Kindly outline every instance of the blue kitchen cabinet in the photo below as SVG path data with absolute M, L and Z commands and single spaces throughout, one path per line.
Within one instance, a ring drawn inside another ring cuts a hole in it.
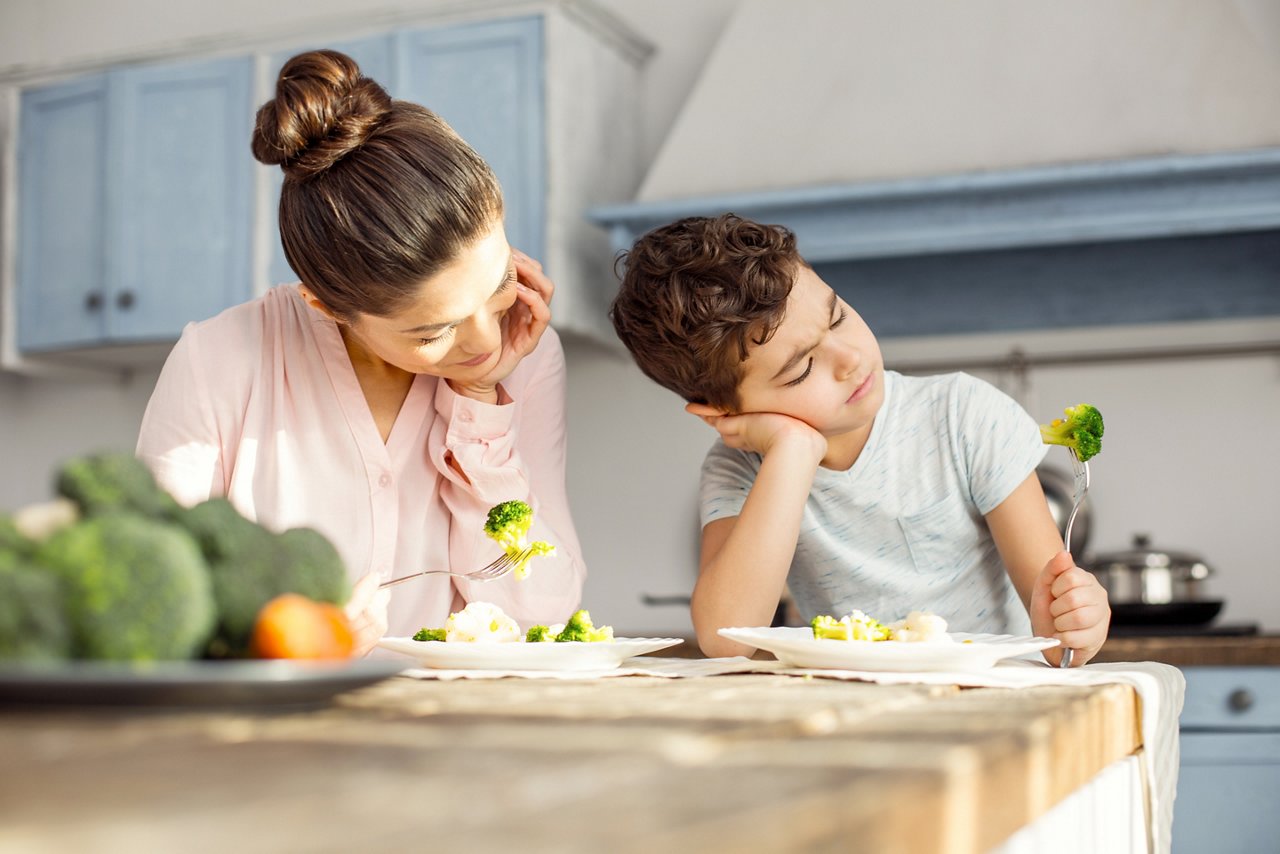
M 396 98 L 422 104 L 444 118 L 492 167 L 504 191 L 505 222 L 509 243 L 535 257 L 541 257 L 545 246 L 546 148 L 543 101 L 543 35 L 541 18 L 529 17 L 402 31 L 362 41 L 325 44 L 352 56 L 365 74 L 380 82 Z M 272 284 L 297 280 L 284 257 L 275 220 L 283 173 L 272 169 L 272 259 L 269 273 Z M 272 69 L 277 71 L 290 56 L 315 44 L 273 56 Z
M 1173 854 L 1280 852 L 1280 812 L 1275 809 L 1276 794 L 1280 792 L 1280 667 L 1187 667 L 1183 669 L 1187 680 L 1186 699 L 1181 719 L 1181 758 L 1173 833 Z
M 251 295 L 252 171 L 247 151 L 252 112 L 252 60 L 246 57 L 203 62 L 120 68 L 89 78 L 23 92 L 20 110 L 19 186 L 18 347 L 28 353 L 117 343 L 145 343 L 176 338 L 185 322 L 205 318 Z

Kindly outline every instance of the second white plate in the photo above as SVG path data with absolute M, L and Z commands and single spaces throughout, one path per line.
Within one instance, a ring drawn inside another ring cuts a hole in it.
M 415 658 L 421 666 L 436 669 L 481 670 L 546 670 L 579 671 L 612 669 L 617 667 L 627 658 L 678 645 L 683 641 L 678 638 L 618 638 L 611 642 L 523 643 L 452 643 L 436 641 L 418 641 L 405 637 L 387 637 L 378 642 L 380 647 Z
M 926 671 L 975 670 L 992 667 L 999 660 L 1039 651 L 1059 645 L 1055 638 L 986 634 L 951 633 L 954 642 L 881 642 L 814 639 L 811 628 L 797 627 L 724 628 L 718 632 L 722 636 L 772 653 L 781 661 L 795 667 L 873 671 L 921 672 Z

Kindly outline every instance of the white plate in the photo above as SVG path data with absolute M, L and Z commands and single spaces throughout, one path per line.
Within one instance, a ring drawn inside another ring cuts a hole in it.
M 404 637 L 387 637 L 378 642 L 380 647 L 415 658 L 424 667 L 439 669 L 478 670 L 551 670 L 578 671 L 612 669 L 618 667 L 624 659 L 677 645 L 683 642 L 678 638 L 617 638 L 612 642 L 467 643 L 463 642 L 419 641 Z
M 1058 645 L 1060 640 L 1052 638 L 988 634 L 950 633 L 955 642 L 882 642 L 815 639 L 810 628 L 798 627 L 727 628 L 719 630 L 721 636 L 773 653 L 783 663 L 797 667 L 875 671 L 901 671 L 912 672 L 986 669 L 1002 659 L 1040 651 Z

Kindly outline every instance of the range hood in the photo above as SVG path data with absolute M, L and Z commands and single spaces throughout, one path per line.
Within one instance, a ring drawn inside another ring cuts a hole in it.
M 639 233 L 682 216 L 731 212 L 794 229 L 804 256 L 888 338 L 1265 319 L 1261 345 L 1274 348 L 1280 331 L 1280 4 L 1261 2 L 1135 2 L 1060 4 L 984 0 L 963 4 L 934 0 L 789 3 L 742 0 L 632 203 L 593 210 L 590 219 L 609 231 L 615 251 L 627 248 Z

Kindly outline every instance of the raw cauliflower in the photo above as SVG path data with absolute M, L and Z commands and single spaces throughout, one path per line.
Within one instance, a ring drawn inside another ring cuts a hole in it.
M 451 614 L 445 625 L 445 641 L 450 642 L 500 643 L 519 642 L 523 640 L 524 635 L 516 621 L 509 617 L 496 605 L 482 602 L 471 602 L 462 610 Z

